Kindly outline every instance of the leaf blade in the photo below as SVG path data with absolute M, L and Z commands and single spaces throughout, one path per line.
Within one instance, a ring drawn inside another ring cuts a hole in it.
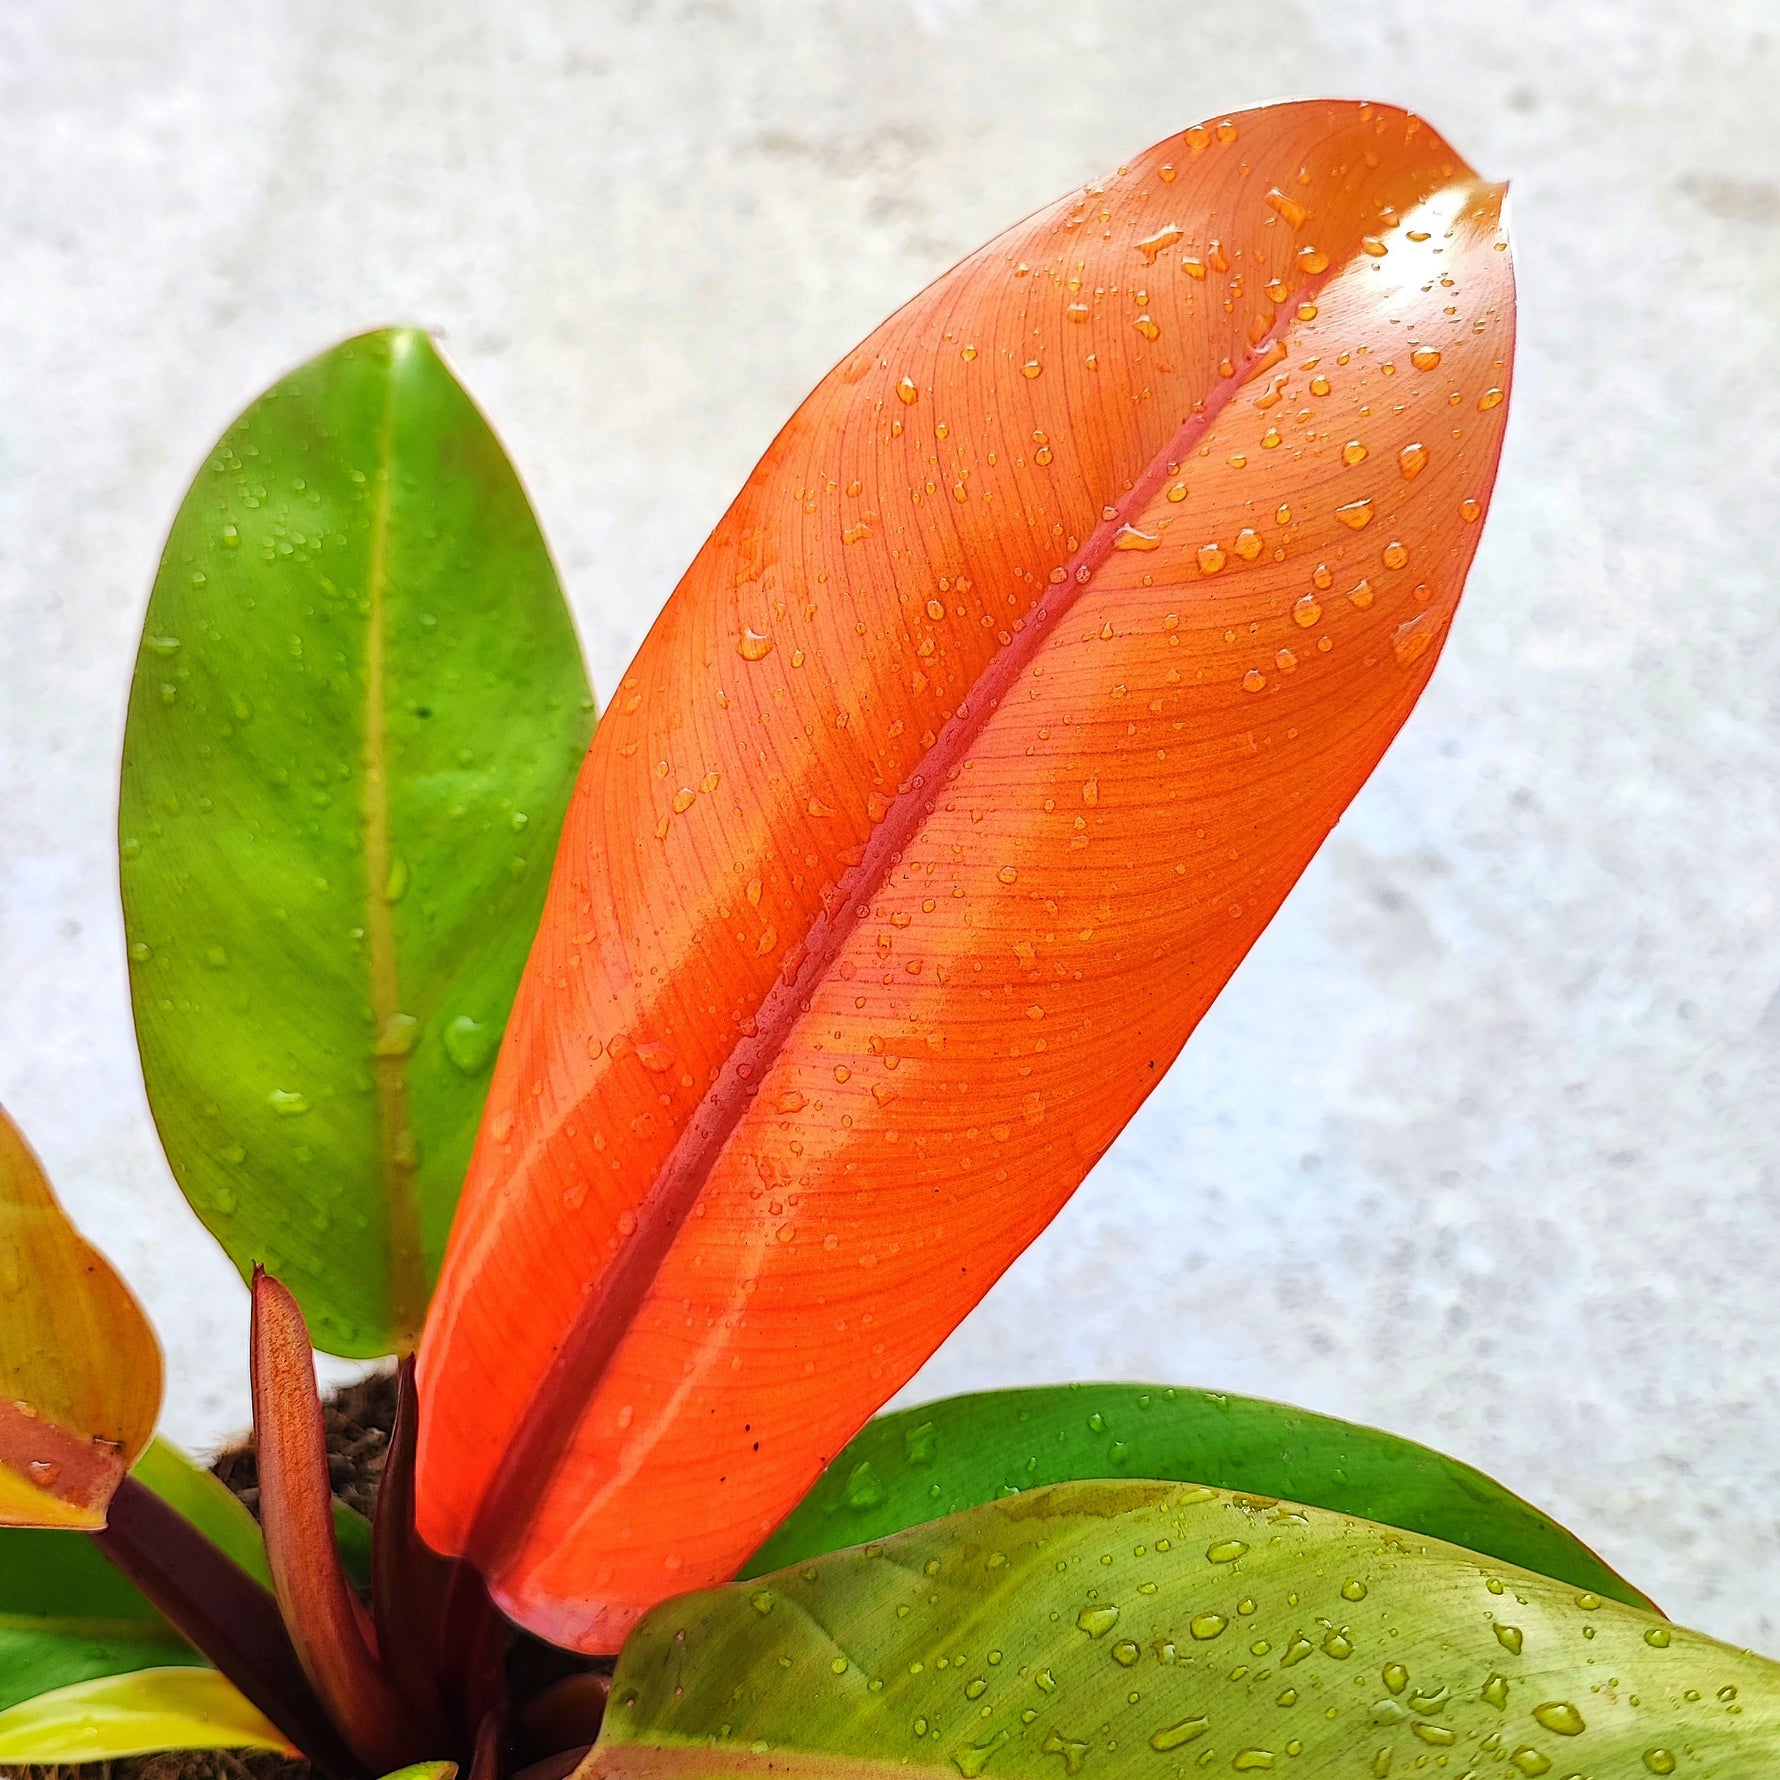
M 1555 1521 L 1472 1466 L 1388 1432 L 1264 1400 L 1151 1384 L 1086 1384 L 977 1393 L 912 1407 L 875 1418 L 844 1450 L 741 1573 L 753 1577 L 990 1502 L 1008 1493 L 1069 1481 L 1136 1478 L 1169 1480 L 1286 1499 L 1425 1535 L 1648 1611 L 1655 1605 Z
M 173 1749 L 252 1748 L 288 1752 L 290 1747 L 276 1729 L 213 1668 L 174 1666 L 105 1675 L 65 1686 L 0 1711 L 0 1762 L 39 1765 L 108 1761 Z
M 780 436 L 656 623 L 590 753 L 492 1096 L 423 1358 L 422 1528 L 433 1545 L 474 1555 L 509 1614 L 557 1641 L 606 1650 L 663 1590 L 727 1574 L 1058 1209 L 1165 1068 L 1414 704 L 1456 600 L 1499 452 L 1512 300 L 1498 196 L 1416 121 L 1385 109 L 1314 102 L 1239 115 L 1240 151 L 1174 139 L 1143 156 L 1091 198 L 1042 211 L 933 285 L 831 373 Z M 1358 461 L 1328 442 L 1383 386 L 1366 355 L 1430 328 L 1435 233 L 1483 333 L 1441 334 L 1442 378 L 1370 422 Z M 1243 482 L 1286 362 L 1313 414 L 1301 362 L 1326 335 L 1350 361 L 1330 416 L 1301 423 L 1292 473 Z M 1078 321 L 1073 292 L 1121 292 L 1175 219 L 1221 284 L 1172 263 L 1135 319 L 1113 299 Z M 1299 237 L 1237 167 L 1304 186 L 1319 215 L 1315 247 Z M 1475 405 L 1458 444 L 1419 444 L 1450 384 Z M 1331 563 L 1330 651 L 1293 614 Z M 1381 206 L 1415 226 L 1374 255 Z M 1288 491 L 1262 537 L 1244 516 Z M 1027 359 L 1035 304 L 1045 351 Z
M 494 434 L 423 334 L 390 330 L 343 343 L 282 379 L 234 422 L 185 496 L 151 598 L 126 732 L 119 832 L 133 1002 L 151 1103 L 175 1177 L 245 1276 L 256 1259 L 273 1263 L 306 1304 L 323 1347 L 364 1357 L 412 1343 L 444 1242 L 484 1089 L 485 1052 L 503 1023 L 541 904 L 547 860 L 591 724 L 591 697 L 555 573 L 524 494 Z
M 620 1659 L 603 1734 L 582 1776 L 910 1770 L 1023 1780 L 1082 1771 L 1110 1776 L 1283 1769 L 1319 1774 L 1406 1771 L 1424 1758 L 1528 1774 L 1706 1771 L 1743 1780 L 1765 1773 L 1780 1730 L 1780 1666 L 1617 1603 L 1390 1528 L 1297 1505 L 1161 1483 L 1054 1484 L 768 1578 L 666 1603 L 643 1621 Z
M 110 1495 L 147 1444 L 159 1411 L 163 1376 L 159 1345 L 131 1291 L 100 1253 L 84 1240 L 62 1210 L 35 1155 L 9 1116 L 0 1108 L 0 1284 L 7 1310 L 0 1322 L 0 1526 L 81 1529 L 102 1527 Z

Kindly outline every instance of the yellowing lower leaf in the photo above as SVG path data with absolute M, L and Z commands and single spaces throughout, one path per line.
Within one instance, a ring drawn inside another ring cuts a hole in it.
M 162 1363 L 157 1341 L 134 1297 L 103 1257 L 80 1236 L 59 1206 L 39 1162 L 11 1120 L 0 1109 L 0 1525 L 76 1529 L 101 1527 L 111 1494 L 150 1438 L 161 1403 Z
M 271 1724 L 217 1671 L 177 1666 L 98 1678 L 57 1689 L 0 1712 L 0 1763 L 46 1765 L 111 1760 L 168 1749 L 199 1748 L 257 1748 L 284 1751 L 290 1747 Z
M 1008 1496 L 918 1528 L 718 1590 L 682 1595 L 657 1607 L 634 1631 L 619 1658 L 601 1737 L 577 1772 L 582 1780 L 1158 1780 L 1272 1772 L 1280 1780 L 1580 1780 L 1773 1780 L 1780 1743 L 1780 1666 L 1602 1596 L 1421 1535 L 1273 1497 L 1132 1479 L 1063 1483 Z

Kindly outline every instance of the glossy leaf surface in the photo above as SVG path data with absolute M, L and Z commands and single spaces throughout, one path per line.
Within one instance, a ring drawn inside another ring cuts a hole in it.
M 1158 1385 L 1084 1384 L 965 1395 L 876 1417 L 848 1446 L 744 1570 L 754 1576 L 1036 1487 L 1086 1479 L 1163 1479 L 1286 1498 L 1429 1536 L 1646 1610 L 1654 1605 L 1559 1524 L 1475 1468 L 1390 1433 L 1265 1400 Z
M 86 1528 L 102 1526 L 109 1497 L 151 1436 L 162 1398 L 162 1362 L 158 1344 L 135 1297 L 105 1259 L 80 1235 L 61 1208 L 35 1155 L 4 1110 L 0 1108 L 0 1526 Z
M 366 1356 L 413 1343 L 444 1245 L 494 1052 L 535 926 L 562 815 L 592 723 L 590 696 L 568 613 L 530 506 L 497 439 L 423 334 L 398 329 L 349 341 L 286 376 L 232 424 L 195 480 L 174 523 L 149 606 L 126 730 L 119 834 L 134 1008 L 150 1102 L 178 1183 L 244 1274 L 259 1260 L 289 1280 L 326 1350 Z
M 1475 1773 L 1521 1777 L 1690 1775 L 1745 1780 L 1771 1775 L 1780 1740 L 1780 1666 L 1625 1606 L 1431 1540 L 1312 1508 L 1188 1486 L 1100 1482 L 1040 1489 L 758 1581 L 664 1603 L 638 1628 L 621 1656 L 602 1737 L 581 1770 L 583 1780 L 666 1780 L 666 1776 L 933 1774 L 1025 1780 L 1275 1771 L 1319 1777 Z
M 1053 1215 L 1155 1084 L 1405 719 L 1434 664 L 1476 543 L 1505 418 L 1514 306 L 1499 196 L 1419 121 L 1385 107 L 1314 101 L 1266 108 L 1173 138 L 1003 235 L 914 299 L 823 380 L 771 448 L 654 625 L 588 755 L 493 1086 L 422 1359 L 421 1529 L 436 1547 L 472 1553 L 515 1618 L 556 1641 L 608 1651 L 653 1599 L 730 1573 Z
M 289 1752 L 289 1746 L 273 1726 L 213 1669 L 175 1666 L 108 1675 L 55 1690 L 0 1712 L 0 1762 L 48 1765 L 104 1761 L 166 1750 L 212 1748 L 258 1748 Z
M 34 1697 L 119 1673 L 202 1663 L 202 1659 L 101 1553 L 90 1537 L 75 1532 L 10 1529 L 0 1532 L 0 1714 Z M 135 1466 L 133 1474 L 266 1586 L 271 1583 L 258 1530 L 247 1510 L 208 1473 L 164 1441 L 154 1440 Z M 6 1759 L 61 1760 L 57 1755 L 7 1757 Z

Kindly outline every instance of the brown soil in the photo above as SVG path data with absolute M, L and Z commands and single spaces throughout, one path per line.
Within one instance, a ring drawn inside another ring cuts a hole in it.
M 323 1406 L 331 1478 L 335 1495 L 368 1517 L 372 1513 L 395 1412 L 396 1385 L 393 1371 L 374 1374 L 335 1393 Z M 307 1762 L 287 1760 L 271 1752 L 243 1751 L 174 1751 L 109 1762 L 59 1766 L 0 1765 L 0 1780 L 311 1780 L 312 1770 Z M 257 1456 L 251 1438 L 219 1454 L 210 1468 L 258 1518 Z

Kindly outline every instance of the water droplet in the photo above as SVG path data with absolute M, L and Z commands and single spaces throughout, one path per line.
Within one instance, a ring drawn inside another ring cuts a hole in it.
M 1300 228 L 1307 219 L 1309 212 L 1303 204 L 1275 188 L 1267 192 L 1266 203 L 1293 229 Z
M 1545 1702 L 1533 1709 L 1533 1715 L 1537 1722 L 1547 1730 L 1559 1735 L 1572 1736 L 1581 1734 L 1586 1728 L 1585 1721 L 1575 1705 L 1568 1701 Z
M 1388 249 L 1382 240 L 1373 236 L 1362 237 L 1361 246 L 1362 251 L 1370 257 L 1381 258 L 1387 254 Z
M 1311 1654 L 1314 1648 L 1310 1642 L 1302 1633 L 1297 1633 L 1292 1639 L 1281 1656 L 1281 1667 L 1290 1667 L 1303 1660 Z
M 62 1471 L 61 1465 L 53 1461 L 41 1460 L 32 1460 L 27 1462 L 26 1469 L 30 1481 L 38 1487 L 46 1490 L 52 1489 L 59 1479 Z
M 1219 142 L 1227 144 L 1232 143 L 1238 139 L 1238 129 L 1233 121 L 1226 119 L 1216 126 L 1216 135 Z
M 1199 548 L 1196 554 L 1196 558 L 1200 571 L 1206 575 L 1214 575 L 1220 572 L 1224 566 L 1226 559 L 1224 551 L 1215 543 L 1207 543 Z
M 1238 533 L 1233 546 L 1237 554 L 1245 560 L 1252 561 L 1261 553 L 1263 545 L 1259 535 L 1251 529 L 1246 528 Z
M 1223 1563 L 1232 1562 L 1246 1554 L 1249 1549 L 1247 1542 L 1236 1539 L 1229 1539 L 1213 1543 L 1206 1549 L 1206 1560 L 1212 1563 Z
M 913 405 L 919 400 L 918 388 L 911 378 L 905 375 L 901 378 L 896 386 L 896 392 L 901 401 L 906 405 Z
M 1219 1636 L 1226 1627 L 1228 1622 L 1221 1614 L 1211 1611 L 1195 1615 L 1188 1624 L 1192 1638 L 1199 1641 L 1209 1641 Z
M 669 1072 L 675 1064 L 675 1054 L 667 1045 L 657 1042 L 638 1044 L 636 1051 L 637 1058 L 648 1071 L 659 1074 Z
M 442 1041 L 448 1057 L 457 1069 L 465 1075 L 475 1075 L 485 1067 L 493 1053 L 499 1038 L 499 1029 L 495 1024 L 480 1022 L 466 1014 L 460 1014 L 447 1023 L 442 1034 Z
M 1642 1761 L 1647 1770 L 1657 1775 L 1669 1775 L 1676 1771 L 1677 1764 L 1676 1757 L 1669 1749 L 1661 1747 L 1650 1747 L 1643 1752 Z
M 1428 454 L 1426 446 L 1419 442 L 1413 442 L 1402 448 L 1398 455 L 1398 462 L 1401 475 L 1406 480 L 1413 480 L 1427 464 Z
M 1258 693 L 1264 690 L 1266 685 L 1265 676 L 1257 669 L 1250 669 L 1245 673 L 1242 683 L 1244 689 L 1251 693 Z
M 1350 1579 L 1342 1584 L 1340 1591 L 1343 1598 L 1352 1602 L 1357 1602 L 1366 1598 L 1368 1590 L 1364 1581 L 1357 1579 Z
M 690 787 L 682 787 L 675 792 L 671 805 L 674 814 L 681 814 L 690 809 L 696 800 L 696 792 Z
M 1386 566 L 1393 569 L 1399 569 L 1405 566 L 1410 558 L 1407 546 L 1400 541 L 1393 541 L 1384 548 L 1383 559 Z
M 1042 1746 L 1042 1752 L 1046 1754 L 1061 1754 L 1064 1759 L 1066 1775 L 1074 1775 L 1080 1771 L 1088 1748 L 1085 1742 L 1064 1738 L 1054 1727 L 1048 1734 Z
M 1181 1747 L 1203 1735 L 1209 1727 L 1209 1719 L 1202 1715 L 1184 1719 L 1172 1725 L 1161 1728 L 1151 1735 L 1149 1742 L 1152 1749 L 1165 1753 Z
M 1326 270 L 1329 264 L 1328 255 L 1308 245 L 1298 249 L 1297 264 L 1302 271 L 1314 275 Z
M 1137 1663 L 1141 1655 L 1140 1646 L 1134 1641 L 1126 1639 L 1116 1643 L 1112 1649 L 1112 1655 L 1121 1666 L 1130 1667 Z
M 1324 397 L 1330 394 L 1332 385 L 1327 377 L 1320 373 L 1312 378 L 1309 387 L 1311 394 L 1320 397 Z
M 1480 504 L 1473 498 L 1467 498 L 1461 502 L 1460 509 L 1461 517 L 1467 522 L 1475 522 L 1480 518 L 1482 510 Z
M 1295 670 L 1297 663 L 1297 656 L 1289 649 L 1283 648 L 1276 652 L 1276 665 L 1282 672 L 1289 673 Z
M 1012 884 L 1017 880 L 1018 874 L 1017 869 L 1011 865 L 1001 867 L 997 874 L 999 881 L 1006 884 Z
M 1401 1693 L 1408 1680 L 1408 1672 L 1404 1665 L 1393 1661 L 1385 1664 L 1382 1673 L 1383 1682 L 1392 1694 Z
M 308 1113 L 310 1106 L 307 1097 L 299 1091 L 276 1089 L 269 1093 L 268 1101 L 275 1114 L 282 1117 L 293 1117 Z
M 1644 1634 L 1644 1640 L 1647 1645 L 1654 1648 L 1668 1648 L 1671 1643 L 1671 1633 L 1669 1627 L 1660 1625 L 1649 1628 Z
M 1359 464 L 1369 455 L 1368 449 L 1361 440 L 1356 439 L 1348 441 L 1342 450 L 1343 461 L 1350 466 Z
M 1476 405 L 1479 411 L 1488 411 L 1499 405 L 1503 399 L 1503 392 L 1500 388 L 1492 387 L 1479 397 Z
M 1143 531 L 1125 523 L 1114 536 L 1113 547 L 1119 550 L 1153 551 L 1159 547 L 1160 535 Z
M 753 1593 L 750 1598 L 752 1605 L 757 1612 L 763 1615 L 770 1613 L 773 1609 L 774 1603 L 774 1598 L 770 1590 L 762 1589 Z
M 1322 1641 L 1322 1648 L 1326 1654 L 1338 1660 L 1345 1660 L 1353 1654 L 1354 1646 L 1343 1630 L 1339 1628 L 1331 1628 L 1325 1635 Z
M 1021 366 L 1022 375 L 1029 379 L 1035 379 L 1041 374 L 1042 366 L 1038 360 L 1031 360 Z
M 1523 1633 L 1519 1627 L 1497 1622 L 1493 1628 L 1498 1643 L 1512 1654 L 1517 1655 L 1522 1654 L 1523 1644 Z
M 964 1780 L 975 1780 L 982 1772 L 989 1758 L 1011 1735 L 1005 1728 L 986 1743 L 967 1747 L 956 1752 L 952 1758 Z
M 1232 1766 L 1235 1771 L 1242 1772 L 1268 1770 L 1274 1767 L 1276 1758 L 1273 1752 L 1265 1749 L 1251 1747 L 1240 1749 L 1233 1757 Z
M 371 1047 L 373 1055 L 380 1057 L 402 1057 L 411 1053 L 419 1032 L 419 1020 L 414 1016 L 398 1012 L 387 1019 L 376 1036 Z
M 1133 322 L 1133 326 L 1148 340 L 1153 341 L 1159 337 L 1161 331 L 1158 325 L 1146 312 L 1136 317 Z
M 764 659 L 774 649 L 774 641 L 769 637 L 756 632 L 750 628 L 744 628 L 737 642 L 737 651 L 747 661 L 758 661 Z
M 887 1491 L 875 1472 L 870 1459 L 856 1464 L 849 1477 L 843 1494 L 848 1508 L 862 1512 L 880 1506 L 889 1499 Z
M 1373 503 L 1370 497 L 1342 505 L 1336 509 L 1336 517 L 1352 529 L 1357 531 L 1369 524 L 1373 516 Z
M 1522 1746 L 1509 1759 L 1509 1765 L 1528 1777 L 1537 1777 L 1548 1772 L 1552 1764 L 1546 1756 L 1529 1746 Z M 1421 1733 L 1438 1727 L 1417 1726 L 1416 1731 Z M 1452 1741 L 1452 1733 L 1447 1732 L 1445 1740 Z
M 1118 1620 L 1120 1611 L 1118 1606 L 1085 1607 L 1077 1617 L 1078 1628 L 1097 1638 L 1109 1631 Z
M 1421 345 L 1412 349 L 1411 362 L 1416 369 L 1426 371 L 1435 368 L 1441 361 L 1441 353 L 1431 346 Z

